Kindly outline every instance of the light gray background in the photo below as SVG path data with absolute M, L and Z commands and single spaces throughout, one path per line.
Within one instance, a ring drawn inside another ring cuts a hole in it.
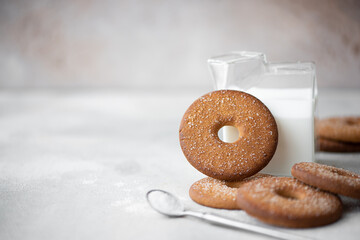
M 38 0 L 31 1 L 21 0 L 7 0 L 0 3 L 0 87 L 34 87 L 115 86 L 136 88 L 143 87 L 166 88 L 211 86 L 206 60 L 211 56 L 234 50 L 244 50 L 261 51 L 267 54 L 269 61 L 315 61 L 317 65 L 319 87 L 360 87 L 360 2 L 347 0 L 289 1 L 278 0 L 226 1 L 203 0 L 193 1 L 176 1 L 154 0 L 142 1 L 122 0 L 70 0 L 60 1 Z
M 0 0 L 0 236 L 0 240 L 77 239 L 161 239 L 268 239 L 255 234 L 207 225 L 190 219 L 168 219 L 151 210 L 145 200 L 145 192 L 152 188 L 161 188 L 176 193 L 189 209 L 205 211 L 267 227 L 242 211 L 217 210 L 199 206 L 189 199 L 188 187 L 203 176 L 188 163 L 182 153 L 178 141 L 178 126 L 184 111 L 196 98 L 212 88 L 206 62 L 210 56 L 233 50 L 252 50 L 266 53 L 270 61 L 314 60 L 317 65 L 319 86 L 319 117 L 338 115 L 360 114 L 358 104 L 360 100 L 360 1 L 274 1 L 251 0 L 247 1 L 174 1 L 152 0 L 145 1 L 79 0 L 50 1 L 42 0 Z M 342 219 L 331 225 L 315 229 L 281 230 L 319 239 L 357 239 L 360 234 L 359 221 L 359 201 L 344 199 L 344 213 Z M 359 171 L 359 155 L 334 155 L 331 159 L 324 153 L 319 160 L 338 166 Z

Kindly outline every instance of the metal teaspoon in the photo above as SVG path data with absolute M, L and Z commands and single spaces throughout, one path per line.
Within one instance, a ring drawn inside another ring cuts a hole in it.
M 179 199 L 175 196 L 170 193 L 163 190 L 154 189 L 147 192 L 146 197 L 148 202 L 153 209 L 160 213 L 170 217 L 182 217 L 189 216 L 201 219 L 212 224 L 230 227 L 236 228 L 265 235 L 280 239 L 293 240 L 309 240 L 309 238 L 283 232 L 242 222 L 236 221 L 212 214 L 208 213 L 197 212 L 185 210 L 183 205 Z

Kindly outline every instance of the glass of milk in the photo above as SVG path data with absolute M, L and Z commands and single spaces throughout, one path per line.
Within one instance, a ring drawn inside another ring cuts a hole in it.
M 315 151 L 314 120 L 317 94 L 317 90 L 315 64 L 311 62 L 297 62 L 271 63 L 267 62 L 264 54 L 256 52 L 234 52 L 224 55 L 213 57 L 208 60 L 209 66 L 215 85 L 215 89 L 230 89 L 244 91 L 258 98 L 267 106 L 274 116 L 277 123 L 279 135 L 278 144 L 275 154 L 270 162 L 261 172 L 287 176 L 291 176 L 291 168 L 295 163 L 302 162 L 309 162 L 314 161 Z M 233 142 L 238 135 L 237 130 L 233 127 L 226 126 L 222 130 L 222 139 L 226 142 Z

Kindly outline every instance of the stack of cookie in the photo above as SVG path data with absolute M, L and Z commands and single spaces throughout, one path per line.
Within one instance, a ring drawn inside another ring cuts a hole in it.
M 352 172 L 342 169 L 316 163 L 306 162 L 295 164 L 292 168 L 292 175 L 296 178 L 286 177 L 279 177 L 263 174 L 258 174 L 240 181 L 227 181 L 210 178 L 211 177 L 204 178 L 196 182 L 190 187 L 189 194 L 192 200 L 204 206 L 223 209 L 233 209 L 244 210 L 250 215 L 255 217 L 261 221 L 270 224 L 283 227 L 300 228 L 313 227 L 325 225 L 334 222 L 340 218 L 342 213 L 342 204 L 338 194 L 358 199 L 360 199 L 360 176 Z
M 334 117 L 320 120 L 316 121 L 317 144 L 318 151 L 335 152 L 360 152 L 360 117 Z
M 292 175 L 296 178 L 286 177 L 280 177 L 257 173 L 268 164 L 276 150 L 278 138 L 277 125 L 271 113 L 261 101 L 254 97 L 243 92 L 228 90 L 221 90 L 204 95 L 193 103 L 184 114 L 179 130 L 181 147 L 186 158 L 195 168 L 209 177 L 199 180 L 192 185 L 189 192 L 190 196 L 195 202 L 210 207 L 228 209 L 243 209 L 250 215 L 264 222 L 278 226 L 299 228 L 320 226 L 334 222 L 341 217 L 342 205 L 340 198 L 335 194 L 339 194 L 360 199 L 360 176 L 348 171 L 315 163 L 303 163 L 295 164 L 292 169 Z M 235 143 L 226 143 L 220 140 L 217 134 L 218 130 L 225 125 L 235 126 L 239 130 L 240 136 Z

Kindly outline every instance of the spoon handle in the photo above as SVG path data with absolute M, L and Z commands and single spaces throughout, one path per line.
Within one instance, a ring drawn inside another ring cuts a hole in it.
M 232 227 L 244 230 L 254 232 L 265 235 L 280 239 L 289 240 L 309 240 L 310 238 L 287 233 L 276 230 L 271 229 L 254 225 L 229 219 L 219 216 L 207 213 L 194 212 L 190 211 L 186 211 L 185 214 L 191 216 L 201 219 L 212 224 L 225 226 L 230 227 Z

